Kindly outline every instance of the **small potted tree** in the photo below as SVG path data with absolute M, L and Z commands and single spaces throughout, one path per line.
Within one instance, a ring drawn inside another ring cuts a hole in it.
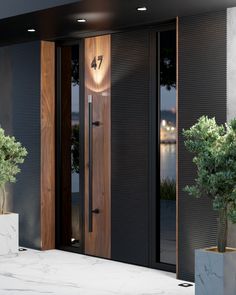
M 197 123 L 188 130 L 184 130 L 183 133 L 185 140 L 185 145 L 187 149 L 194 154 L 193 162 L 197 168 L 197 175 L 194 185 L 190 186 L 186 186 L 184 190 L 191 196 L 198 197 L 207 197 L 212 199 L 213 207 L 218 213 L 218 223 L 217 246 L 207 249 L 200 249 L 195 251 L 195 295 L 231 295 L 236 294 L 236 281 L 235 277 L 236 271 L 236 249 L 227 248 L 228 219 L 232 221 L 232 223 L 236 223 L 236 120 L 233 120 L 227 124 L 223 125 L 217 125 L 215 118 L 211 119 L 205 116 L 199 119 Z
M 18 252 L 18 214 L 10 213 L 6 212 L 6 183 L 14 183 L 16 180 L 16 176 L 20 171 L 19 164 L 22 164 L 27 154 L 26 150 L 14 137 L 6 136 L 4 130 L 0 127 L 0 255 L 6 255 L 16 253 Z

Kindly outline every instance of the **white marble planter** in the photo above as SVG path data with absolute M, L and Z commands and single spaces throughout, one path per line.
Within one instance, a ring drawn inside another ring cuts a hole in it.
M 10 213 L 6 214 L 0 215 L 0 256 L 7 255 L 15 254 L 18 253 L 19 241 L 19 229 L 18 231 L 19 225 L 18 227 L 19 222 L 19 218 L 18 214 Z
M 219 253 L 215 251 L 212 251 L 213 248 L 208 249 L 195 250 L 195 295 L 236 295 L 236 249 L 227 249 L 230 250 L 224 253 Z

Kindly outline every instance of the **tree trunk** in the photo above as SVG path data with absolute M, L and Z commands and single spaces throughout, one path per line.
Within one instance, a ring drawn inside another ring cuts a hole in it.
M 228 225 L 227 208 L 225 208 L 219 210 L 218 227 L 218 252 L 222 253 L 226 251 L 227 241 Z
M 0 199 L 0 214 L 4 214 L 5 205 L 6 201 L 6 195 L 5 186 L 1 186 L 3 187 L 0 187 L 1 188 Z

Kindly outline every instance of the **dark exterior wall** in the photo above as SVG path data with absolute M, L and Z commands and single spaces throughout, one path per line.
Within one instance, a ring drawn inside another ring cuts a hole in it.
M 1 19 L 22 14 L 24 13 L 28 13 L 39 10 L 46 9 L 48 8 L 71 3 L 76 2 L 78 1 L 72 0 L 53 0 L 55 1 L 47 0 L 34 1 L 28 0 L 10 0 L 6 1 L 1 1 L 0 4 L 0 19 Z
M 18 175 L 16 184 L 11 185 L 9 189 L 9 210 L 20 214 L 20 245 L 27 247 L 40 248 L 40 42 L 34 42 L 0 48 L 0 125 L 5 129 L 8 134 L 13 135 L 27 148 L 29 154 L 25 162 L 21 167 L 23 172 Z
M 184 185 L 192 184 L 196 175 L 196 171 L 192 161 L 192 157 L 185 149 L 181 132 L 183 128 L 187 130 L 202 115 L 207 115 L 211 117 L 216 117 L 218 123 L 224 123 L 226 120 L 226 17 L 226 10 L 214 13 L 180 18 L 179 27 L 179 155 L 178 171 L 179 179 L 179 210 L 178 259 L 179 261 L 178 274 L 179 279 L 193 280 L 194 276 L 194 249 L 212 246 L 216 246 L 216 212 L 213 212 L 211 203 L 207 198 L 193 199 L 183 192 Z
M 121 33 L 112 35 L 112 141 L 112 214 L 112 252 L 111 257 L 116 260 L 143 265 L 148 265 L 148 172 L 149 108 L 149 32 L 135 32 Z

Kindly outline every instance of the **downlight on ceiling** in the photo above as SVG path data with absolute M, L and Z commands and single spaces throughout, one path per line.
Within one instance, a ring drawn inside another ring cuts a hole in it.
M 144 7 L 138 7 L 137 10 L 138 11 L 142 12 L 147 11 L 147 7 L 143 6 Z
M 80 23 L 86 23 L 86 19 L 77 19 L 77 22 Z
M 31 28 L 27 30 L 28 32 L 32 33 L 36 32 L 36 30 L 32 28 Z

